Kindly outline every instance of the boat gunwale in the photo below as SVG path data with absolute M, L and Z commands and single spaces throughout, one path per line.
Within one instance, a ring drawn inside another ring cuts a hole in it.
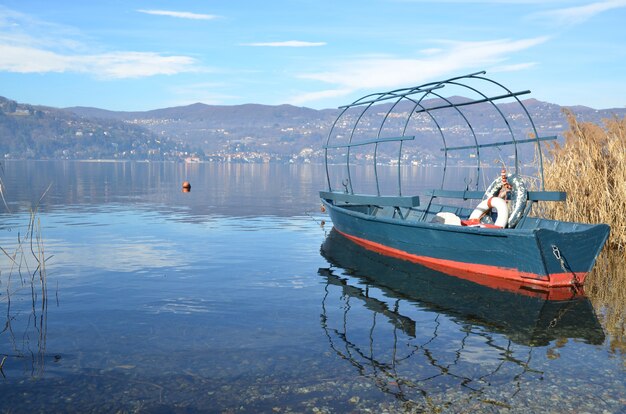
M 340 210 L 346 214 L 365 220 L 379 222 L 406 227 L 430 229 L 436 229 L 442 231 L 454 233 L 473 234 L 482 236 L 499 237 L 507 237 L 516 235 L 521 236 L 529 236 L 533 237 L 536 232 L 540 230 L 551 230 L 539 227 L 530 228 L 492 228 L 473 226 L 458 226 L 441 223 L 437 223 L 413 220 L 403 220 L 383 217 L 379 217 L 345 208 L 331 203 L 327 200 L 323 199 L 324 203 L 332 209 Z M 351 207 L 368 206 L 370 205 L 360 205 L 350 204 Z
M 533 235 L 539 231 L 552 231 L 564 234 L 569 234 L 582 233 L 592 229 L 597 226 L 607 226 L 602 223 L 595 224 L 554 220 L 540 217 L 527 217 L 526 219 L 537 222 L 554 223 L 578 228 L 561 229 L 539 226 L 528 227 L 502 228 L 496 228 L 473 226 L 461 226 L 416 220 L 406 220 L 384 217 L 378 217 L 374 215 L 360 212 L 347 207 L 371 207 L 375 204 L 347 204 L 341 205 L 335 204 L 329 199 L 322 198 L 322 202 L 331 208 L 339 209 L 347 214 L 366 220 L 398 225 L 406 227 L 432 228 L 450 232 L 477 234 L 498 237 L 505 237 L 516 234 L 523 235 Z M 445 205 L 440 206 L 457 208 L 459 206 Z

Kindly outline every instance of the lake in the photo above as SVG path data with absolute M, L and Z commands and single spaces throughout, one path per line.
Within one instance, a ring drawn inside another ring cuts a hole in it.
M 548 301 L 544 297 L 496 291 L 363 250 L 338 236 L 320 206 L 317 191 L 326 187 L 323 165 L 277 165 L 8 161 L 2 163 L 3 207 L 0 245 L 3 249 L 0 278 L 0 412 L 295 413 L 373 412 L 602 413 L 626 412 L 626 367 L 623 305 L 588 297 L 572 301 Z M 181 183 L 189 180 L 191 192 L 181 192 Z M 412 171 L 416 178 L 428 171 Z

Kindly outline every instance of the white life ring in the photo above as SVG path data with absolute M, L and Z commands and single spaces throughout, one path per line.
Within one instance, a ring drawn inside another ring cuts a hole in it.
M 523 180 L 519 175 L 509 174 L 506 179 L 511 186 L 510 199 L 511 208 L 508 217 L 508 227 L 512 228 L 516 226 L 522 217 L 527 203 L 527 189 Z M 501 176 L 499 176 L 490 184 L 485 193 L 485 198 L 493 197 L 498 195 L 503 186 L 503 181 Z
M 469 220 L 477 220 L 481 218 L 484 214 L 493 208 L 495 208 L 497 215 L 497 219 L 495 225 L 502 228 L 506 227 L 508 223 L 509 213 L 506 201 L 501 198 L 497 197 L 490 197 L 487 199 L 482 201 L 470 215 Z

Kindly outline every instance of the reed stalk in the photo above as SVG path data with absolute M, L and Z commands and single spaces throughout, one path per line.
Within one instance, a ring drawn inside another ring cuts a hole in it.
M 544 167 L 545 187 L 554 190 L 567 191 L 567 201 L 563 203 L 544 203 L 544 213 L 548 217 L 559 220 L 592 223 L 608 223 L 611 227 L 611 234 L 607 244 L 607 248 L 625 251 L 626 245 L 626 119 L 611 118 L 604 121 L 604 126 L 586 122 L 578 122 L 572 112 L 565 112 L 570 126 L 565 135 L 565 145 L 554 144 L 548 147 L 550 158 Z
M 18 233 L 16 245 L 10 248 L 0 246 L 0 251 L 9 262 L 0 264 L 0 287 L 3 291 L 0 295 L 0 308 L 6 316 L 5 328 L 0 329 L 0 335 L 8 335 L 13 348 L 12 352 L 6 353 L 0 351 L 0 376 L 5 377 L 5 366 L 10 365 L 15 365 L 18 361 L 30 358 L 32 375 L 39 378 L 43 373 L 46 348 L 47 326 L 47 299 L 48 293 L 43 240 L 41 236 L 41 224 L 37 216 L 37 209 L 31 211 L 30 218 L 25 233 Z M 0 196 L 4 202 L 3 184 L 0 179 Z M 23 295 L 20 291 L 30 289 L 30 294 Z M 36 350 L 32 349 L 33 337 L 35 337 Z
M 611 235 L 593 270 L 587 279 L 585 289 L 609 337 L 610 348 L 612 352 L 626 355 L 626 140 L 626 117 L 622 119 L 615 118 L 604 120 L 604 125 L 578 121 L 571 112 L 566 112 L 570 129 L 565 133 L 565 141 L 563 145 L 555 144 L 549 147 L 549 159 L 544 167 L 545 187 L 549 189 L 567 192 L 567 201 L 563 203 L 544 203 L 542 213 L 547 217 L 559 220 L 592 223 L 605 223 L 611 225 Z
M 26 361 L 30 360 L 30 367 L 31 375 L 35 378 L 43 375 L 46 349 L 48 292 L 43 242 L 41 235 L 41 225 L 35 213 L 32 211 L 26 232 L 17 236 L 17 244 L 11 248 L 0 248 L 8 263 L 2 263 L 0 275 L 0 286 L 3 292 L 0 296 L 0 309 L 7 319 L 1 326 L 0 335 L 6 335 L 8 340 L 12 345 L 12 351 L 7 349 L 0 351 L 0 376 L 6 377 L 6 366 L 10 365 L 12 369 Z
M 598 259 L 592 272 L 588 277 L 585 286 L 585 291 L 592 301 L 595 310 L 604 328 L 608 334 L 610 350 L 615 354 L 620 354 L 626 357 L 626 274 L 626 256 L 620 252 L 610 251 L 604 251 Z M 624 364 L 626 368 L 626 358 Z

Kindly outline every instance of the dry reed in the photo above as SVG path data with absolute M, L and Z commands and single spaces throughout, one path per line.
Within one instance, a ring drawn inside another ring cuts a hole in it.
M 0 266 L 0 286 L 4 292 L 0 296 L 0 308 L 6 316 L 4 328 L 0 330 L 0 335 L 4 334 L 9 336 L 9 340 L 13 346 L 12 352 L 8 353 L 0 352 L 0 375 L 5 378 L 4 365 L 10 361 L 13 365 L 16 360 L 31 359 L 32 368 L 31 372 L 34 377 L 40 376 L 43 372 L 46 348 L 47 326 L 47 298 L 48 292 L 43 241 L 41 235 L 41 226 L 35 212 L 31 212 L 30 219 L 25 234 L 18 234 L 16 245 L 8 251 L 0 246 L 0 250 L 8 260 L 8 264 Z M 21 290 L 29 290 L 30 294 L 23 294 Z M 36 344 L 36 350 L 32 349 L 32 344 Z M 30 298 L 30 304 L 26 303 Z
M 606 331 L 609 335 L 609 342 L 610 350 L 616 354 L 620 353 L 626 357 L 626 283 L 624 283 L 624 275 L 626 275 L 626 256 L 620 252 L 606 251 L 600 255 L 592 272 L 587 279 L 585 286 L 585 291 L 591 299 L 594 307 Z M 626 367 L 626 358 L 623 363 Z
M 605 120 L 603 126 L 586 122 L 578 122 L 572 113 L 566 112 L 570 128 L 565 134 L 565 145 L 555 144 L 549 148 L 549 158 L 544 168 L 546 189 L 567 191 L 567 201 L 563 203 L 544 203 L 542 214 L 548 217 L 560 220 L 591 223 L 608 223 L 611 227 L 611 234 L 607 244 L 608 249 L 604 249 L 587 281 L 585 290 L 591 299 L 605 329 L 609 335 L 610 348 L 615 353 L 626 354 L 626 209 L 626 118 L 620 119 L 616 118 Z
M 565 134 L 565 145 L 555 144 L 549 148 L 550 159 L 544 167 L 545 179 L 545 187 L 553 190 L 566 191 L 568 196 L 566 203 L 545 203 L 544 212 L 548 217 L 560 220 L 593 223 L 608 223 L 611 227 L 611 235 L 607 243 L 608 248 L 623 251 L 626 247 L 626 118 L 622 119 L 613 118 L 604 121 L 604 127 L 591 123 L 579 123 L 571 112 L 566 112 L 570 128 Z
M 32 210 L 25 234 L 17 233 L 17 244 L 11 248 L 0 247 L 0 251 L 9 262 L 0 264 L 0 288 L 5 291 L 0 295 L 0 308 L 6 316 L 4 328 L 0 330 L 0 334 L 8 335 L 13 347 L 12 352 L 8 353 L 0 352 L 0 376 L 6 377 L 4 368 L 9 362 L 14 366 L 16 361 L 31 357 L 31 372 L 34 378 L 43 375 L 46 348 L 47 326 L 47 297 L 48 293 L 43 240 L 41 236 L 41 225 L 35 211 Z M 30 305 L 23 303 L 29 295 L 23 295 L 20 291 L 26 289 L 30 290 Z M 0 179 L 0 193 L 4 201 L 2 190 L 3 186 Z M 32 349 L 33 341 L 36 345 L 36 350 Z M 25 315 L 26 308 L 30 313 Z

